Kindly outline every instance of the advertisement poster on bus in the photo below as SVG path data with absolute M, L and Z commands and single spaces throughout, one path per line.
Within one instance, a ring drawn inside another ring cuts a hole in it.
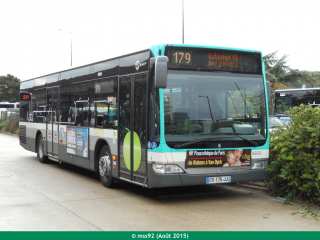
M 67 127 L 67 153 L 83 157 L 88 158 L 88 129 L 86 128 L 72 127 Z
M 198 150 L 191 151 L 187 151 L 186 168 L 215 167 L 224 167 L 247 166 L 251 166 L 251 149 L 234 149 L 232 150 L 211 150 L 196 151 Z

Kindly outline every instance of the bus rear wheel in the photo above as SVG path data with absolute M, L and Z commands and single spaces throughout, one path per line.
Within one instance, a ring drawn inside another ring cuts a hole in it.
M 111 167 L 112 169 L 111 162 L 111 155 L 108 146 L 104 145 L 102 148 L 99 155 L 99 174 L 101 182 L 102 183 L 104 187 L 110 188 L 114 187 L 114 179 L 111 175 Z
M 40 134 L 38 138 L 37 145 L 37 157 L 40 163 L 47 163 L 48 161 L 47 155 L 46 157 L 44 154 L 44 147 L 43 138 L 41 134 Z

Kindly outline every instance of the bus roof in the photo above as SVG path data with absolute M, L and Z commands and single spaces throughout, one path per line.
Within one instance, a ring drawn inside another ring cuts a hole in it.
M 153 53 L 155 57 L 159 56 L 159 50 L 161 50 L 162 56 L 166 47 L 169 46 L 178 47 L 182 47 L 199 48 L 205 48 L 210 49 L 210 48 L 214 49 L 229 50 L 239 51 L 248 52 L 258 52 L 262 54 L 262 52 L 257 50 L 247 49 L 234 48 L 217 46 L 203 45 L 185 44 L 157 44 L 159 45 L 154 45 L 150 48 Z
M 248 52 L 258 52 L 262 54 L 262 52 L 257 50 L 244 49 L 216 46 L 201 45 L 185 44 L 157 44 L 159 45 L 154 45 L 149 48 L 150 49 L 145 49 L 140 51 L 134 52 L 127 54 L 103 60 L 96 62 L 91 63 L 73 68 L 67 69 L 49 74 L 22 81 L 21 82 L 21 83 L 41 78 L 60 73 L 78 69 L 84 67 L 92 66 L 92 65 L 101 63 L 118 59 L 143 52 L 150 50 L 153 54 L 155 57 L 159 56 L 159 50 L 161 50 L 161 55 L 165 55 L 164 54 L 165 47 L 170 46 L 180 47 L 201 48 L 208 48 L 226 50 L 230 50 Z

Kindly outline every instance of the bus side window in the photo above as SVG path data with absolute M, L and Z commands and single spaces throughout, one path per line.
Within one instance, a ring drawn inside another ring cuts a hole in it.
M 95 114 L 96 118 L 95 123 L 96 121 L 96 127 L 103 128 L 116 128 L 117 122 L 117 114 L 116 101 L 116 97 L 110 96 L 106 97 L 96 97 L 96 99 L 100 99 L 98 98 L 105 99 L 105 98 L 108 100 L 96 100 L 95 103 Z
M 101 80 L 95 81 L 93 82 L 94 102 L 94 113 L 91 119 L 92 122 L 95 123 L 95 127 L 100 128 L 112 128 L 117 129 L 117 109 L 118 107 L 117 102 L 118 84 L 118 80 L 115 76 L 110 78 L 108 78 Z
M 72 89 L 74 92 L 73 97 L 72 106 L 74 106 L 73 110 L 71 113 L 71 118 L 76 126 L 82 126 L 89 127 L 90 123 L 89 115 L 90 107 L 90 84 L 87 82 L 83 83 L 81 83 L 73 86 Z

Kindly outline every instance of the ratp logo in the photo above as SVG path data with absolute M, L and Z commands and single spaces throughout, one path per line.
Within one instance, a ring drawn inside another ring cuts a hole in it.
M 145 66 L 146 64 L 146 62 L 139 63 L 141 62 L 137 61 L 135 64 L 135 67 L 137 71 L 138 71 L 141 66 Z
M 140 65 L 140 64 L 138 60 L 135 64 L 135 67 L 138 72 Z

